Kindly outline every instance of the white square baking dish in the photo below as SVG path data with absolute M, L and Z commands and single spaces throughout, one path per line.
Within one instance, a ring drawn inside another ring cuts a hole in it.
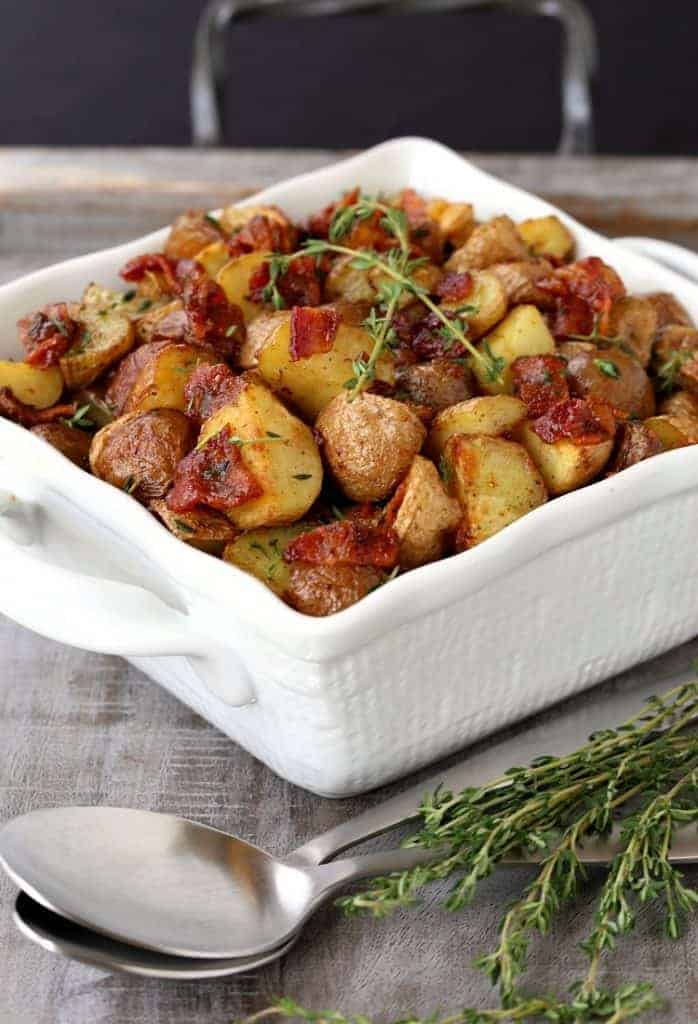
M 500 727 L 692 637 L 698 630 L 698 447 L 672 451 L 540 507 L 475 549 L 406 574 L 336 616 L 318 620 L 295 613 L 252 577 L 177 540 L 132 498 L 81 471 L 31 433 L 0 419 L 0 611 L 42 634 L 83 648 L 125 656 L 286 779 L 322 795 L 338 797 L 364 791 L 451 752 Z M 698 288 L 674 273 L 587 230 L 546 203 L 488 175 L 435 142 L 411 138 L 393 140 L 350 159 L 270 188 L 247 202 L 275 202 L 299 219 L 358 183 L 370 191 L 412 187 L 428 195 L 472 201 L 480 218 L 503 212 L 519 219 L 555 212 L 573 229 L 581 256 L 597 254 L 617 268 L 630 291 L 669 290 L 698 318 Z M 20 315 L 48 302 L 79 295 L 88 280 L 116 286 L 124 260 L 162 245 L 166 230 L 131 243 L 51 267 L 0 288 L 1 358 L 20 355 L 13 324 Z

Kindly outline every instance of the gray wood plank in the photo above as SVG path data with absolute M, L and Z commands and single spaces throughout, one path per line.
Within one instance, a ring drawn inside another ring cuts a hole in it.
M 123 661 L 52 644 L 0 618 L 0 821 L 40 805 L 99 802 L 175 811 L 236 832 L 280 853 L 398 788 L 347 801 L 324 801 L 286 784 Z M 330 907 L 319 913 L 287 960 L 241 979 L 200 984 L 156 982 L 113 976 L 50 956 L 21 938 L 10 921 L 14 887 L 0 877 L 0 1024 L 225 1024 L 283 992 L 317 1008 L 339 1007 L 388 1019 L 487 1001 L 487 984 L 467 966 L 474 955 L 491 944 L 503 906 L 530 876 L 527 869 L 506 869 L 485 883 L 473 908 L 455 916 L 443 912 L 435 891 L 420 909 L 382 922 L 344 920 Z M 0 149 L 0 281 L 58 259 L 126 239 L 168 221 L 181 207 L 228 202 L 290 174 L 317 167 L 337 155 L 323 152 Z M 698 164 L 692 160 L 567 159 L 531 157 L 476 157 L 483 166 L 525 187 L 543 192 L 604 231 L 657 234 L 698 245 Z M 698 1022 L 698 923 L 675 945 L 667 945 L 655 916 L 644 914 L 635 936 L 622 942 L 605 979 L 648 977 L 670 999 L 669 1010 L 654 1019 L 673 1024 Z M 530 986 L 561 991 L 579 974 L 583 960 L 576 947 L 588 926 L 588 909 L 599 877 L 548 938 L 534 942 Z M 697 640 L 604 686 L 609 692 L 644 680 L 652 691 L 656 680 L 686 669 L 698 651 Z M 562 723 L 568 709 L 549 712 Z M 698 885 L 698 871 L 692 869 L 688 880 Z

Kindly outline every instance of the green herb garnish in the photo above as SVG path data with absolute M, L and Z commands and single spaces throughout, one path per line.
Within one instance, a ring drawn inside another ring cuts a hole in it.
M 621 372 L 616 363 L 611 360 L 600 358 L 596 358 L 592 360 L 594 364 L 605 376 L 615 379 L 620 378 Z

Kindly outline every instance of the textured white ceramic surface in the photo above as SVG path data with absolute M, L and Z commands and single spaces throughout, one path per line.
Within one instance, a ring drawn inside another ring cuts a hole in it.
M 0 610 L 28 627 L 67 644 L 125 656 L 287 779 L 323 795 L 340 796 L 365 790 L 419 767 L 508 723 L 691 637 L 698 631 L 698 554 L 694 540 L 698 509 L 698 448 L 675 450 L 543 506 L 473 550 L 404 575 L 338 615 L 320 620 L 298 615 L 255 579 L 179 542 L 132 498 L 85 474 L 44 443 L 13 424 L 0 419 Z M 301 218 L 357 183 L 370 191 L 412 187 L 425 193 L 473 201 L 481 218 L 505 211 L 517 219 L 551 212 L 549 204 L 495 179 L 438 144 L 421 139 L 397 139 L 351 159 L 269 189 L 247 202 L 272 201 Z M 0 310 L 5 328 L 0 344 L 0 357 L 19 355 L 13 324 L 20 315 L 47 302 L 78 296 L 89 279 L 116 286 L 118 269 L 129 256 L 161 246 L 165 231 L 111 250 L 74 259 L 0 288 Z M 698 288 L 682 277 L 587 230 L 560 213 L 576 235 L 580 255 L 597 254 L 617 267 L 631 292 L 670 289 L 698 319 Z

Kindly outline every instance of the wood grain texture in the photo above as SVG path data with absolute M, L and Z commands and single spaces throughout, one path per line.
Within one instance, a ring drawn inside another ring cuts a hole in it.
M 70 803 L 120 804 L 180 813 L 237 833 L 280 853 L 398 789 L 397 785 L 363 798 L 334 802 L 314 797 L 285 783 L 124 662 L 52 644 L 0 618 L 0 821 L 36 807 Z M 223 1024 L 262 1007 L 275 994 L 287 993 L 312 1006 L 369 1012 L 380 1020 L 488 1001 L 486 981 L 468 967 L 473 956 L 491 944 L 503 906 L 531 876 L 529 869 L 506 869 L 485 883 L 475 906 L 455 916 L 445 914 L 434 891 L 421 909 L 380 922 L 341 919 L 331 907 L 320 912 L 286 960 L 240 979 L 199 984 L 155 982 L 110 975 L 53 957 L 21 938 L 11 922 L 14 888 L 3 875 L 0 880 L 0 1024 Z M 52 261 L 125 240 L 166 222 L 185 205 L 217 205 L 334 158 L 329 153 L 30 150 L 0 150 L 0 281 Z M 611 233 L 644 232 L 698 245 L 698 178 L 695 161 L 481 157 L 479 163 L 525 187 L 543 192 L 591 224 Z M 674 1024 L 698 1023 L 698 921 L 676 945 L 668 945 L 653 914 L 644 914 L 634 937 L 622 943 L 604 979 L 649 978 L 669 998 L 669 1009 L 654 1020 Z M 588 910 L 599 882 L 598 877 L 549 938 L 534 942 L 529 983 L 542 989 L 562 991 L 579 974 L 583 960 L 576 947 L 589 925 Z M 604 685 L 608 693 L 644 681 L 650 693 L 661 679 L 688 668 L 698 652 L 698 640 Z M 559 722 L 588 695 L 547 714 Z M 697 869 L 688 878 L 698 885 Z

